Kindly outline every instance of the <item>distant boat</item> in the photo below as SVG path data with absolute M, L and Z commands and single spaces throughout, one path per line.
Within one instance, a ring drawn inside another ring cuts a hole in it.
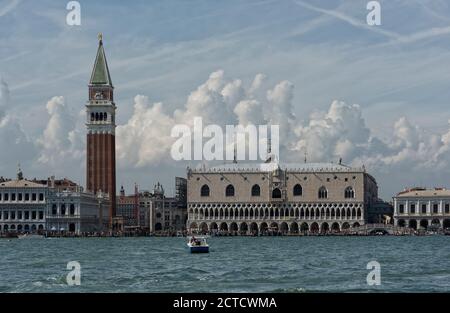
M 17 238 L 22 239 L 44 239 L 45 237 L 44 235 L 34 234 L 22 234 L 17 236 L 19 237 Z
M 205 237 L 197 237 L 191 236 L 193 237 L 188 237 L 189 239 L 187 243 L 188 248 L 189 246 L 189 251 L 192 253 L 209 253 L 209 246 L 207 242 Z

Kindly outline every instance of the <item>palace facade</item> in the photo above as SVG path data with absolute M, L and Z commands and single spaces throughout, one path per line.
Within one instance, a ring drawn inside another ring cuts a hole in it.
M 415 229 L 445 229 L 450 228 L 450 190 L 439 188 L 434 189 L 418 188 L 413 188 L 402 191 L 394 197 L 394 219 L 395 225 L 403 227 L 409 227 Z
M 378 187 L 375 179 L 362 168 L 354 168 L 342 164 L 322 163 L 281 164 L 276 162 L 267 162 L 258 164 L 228 164 L 209 168 L 187 169 L 187 195 L 188 217 L 187 226 L 191 231 L 201 233 L 212 232 L 241 234 L 274 233 L 286 234 L 341 232 L 367 223 L 368 210 L 378 199 Z

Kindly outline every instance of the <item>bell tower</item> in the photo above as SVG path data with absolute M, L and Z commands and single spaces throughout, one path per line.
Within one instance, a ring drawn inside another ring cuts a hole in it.
M 116 107 L 113 94 L 114 90 L 104 50 L 102 34 L 99 34 L 98 41 L 98 48 L 96 57 L 89 84 L 89 99 L 86 105 L 86 110 L 87 144 L 86 189 L 95 193 L 99 192 L 108 193 L 111 202 L 109 210 L 109 217 L 110 225 L 112 228 L 112 220 L 115 216 L 116 212 L 116 183 L 115 140 L 115 130 L 116 126 L 115 121 Z

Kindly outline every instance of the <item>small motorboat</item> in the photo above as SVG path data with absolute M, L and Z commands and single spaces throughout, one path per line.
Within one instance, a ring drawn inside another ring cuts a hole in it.
M 205 237 L 197 237 L 191 236 L 193 237 L 190 237 L 187 243 L 188 248 L 189 246 L 189 251 L 192 253 L 209 253 L 209 246 L 207 242 Z
M 34 234 L 24 233 L 26 234 L 22 234 L 18 235 L 18 239 L 43 239 L 46 237 L 43 235 L 38 234 Z

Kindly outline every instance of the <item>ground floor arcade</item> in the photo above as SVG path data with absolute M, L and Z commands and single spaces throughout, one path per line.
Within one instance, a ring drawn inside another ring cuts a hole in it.
M 450 217 L 445 218 L 441 217 L 442 218 L 435 217 L 431 218 L 427 217 L 410 217 L 408 218 L 395 218 L 395 225 L 401 227 L 408 227 L 416 230 L 421 229 L 450 229 Z
M 213 234 L 252 235 L 262 235 L 271 234 L 284 235 L 315 234 L 323 234 L 344 232 L 360 226 L 365 223 L 361 220 L 331 221 L 327 220 L 319 221 L 266 221 L 268 220 L 257 221 L 253 220 L 249 221 L 236 221 L 216 220 L 214 221 L 188 221 L 188 227 L 191 232 L 201 234 Z
M 23 233 L 36 233 L 41 232 L 45 230 L 45 223 L 17 223 L 11 222 L 13 223 L 0 223 L 0 233 L 12 232 Z

